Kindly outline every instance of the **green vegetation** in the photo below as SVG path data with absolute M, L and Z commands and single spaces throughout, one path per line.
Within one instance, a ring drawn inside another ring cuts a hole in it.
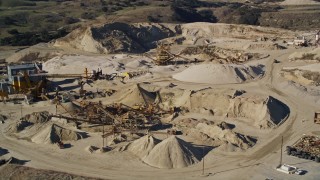
M 0 0 L 0 45 L 32 45 L 39 42 L 46 42 L 63 35 L 78 27 L 88 24 L 99 16 L 103 16 L 106 22 L 112 21 L 135 22 L 162 22 L 166 23 L 195 22 L 216 22 L 238 24 L 263 25 L 277 27 L 285 27 L 289 28 L 300 24 L 304 27 L 312 25 L 312 18 L 292 18 L 298 15 L 285 14 L 282 18 L 282 13 L 278 13 L 281 7 L 274 5 L 269 5 L 261 2 L 267 2 L 284 1 L 282 0 L 256 0 L 251 3 L 232 3 L 227 1 L 219 2 L 219 0 L 121 0 L 24 0 Z M 318 9 L 314 8 L 313 13 L 306 13 L 299 16 L 316 17 L 319 15 Z M 42 36 L 43 32 L 51 32 L 46 36 Z M 319 23 L 314 23 L 315 27 Z M 62 28 L 65 33 L 61 33 Z
M 36 3 L 34 2 L 22 0 L 0 0 L 0 5 L 4 7 L 11 7 L 26 6 L 36 6 Z

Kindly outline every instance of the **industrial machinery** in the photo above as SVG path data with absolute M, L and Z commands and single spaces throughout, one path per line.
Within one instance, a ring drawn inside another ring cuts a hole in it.
M 46 89 L 47 81 L 44 77 L 44 79 L 39 81 L 34 84 L 35 83 L 31 83 L 29 76 L 25 71 L 23 74 L 23 75 L 25 79 L 26 83 L 26 88 L 21 88 L 20 91 L 21 93 L 25 94 L 25 101 L 27 104 L 31 104 L 34 100 L 35 99 L 40 98 L 48 100 L 50 98 L 46 97 Z
M 176 58 L 180 58 L 188 62 L 190 62 L 192 61 L 187 58 L 180 56 L 180 54 L 175 54 L 170 52 L 170 44 L 158 44 L 158 46 L 156 52 L 156 57 L 154 58 L 149 55 L 149 54 L 146 53 L 143 55 L 153 60 L 153 62 L 157 65 L 167 65 L 173 62 L 171 61 Z
M 319 163 L 320 161 L 320 141 L 319 137 L 311 135 L 305 135 L 295 143 L 294 144 L 293 146 L 287 146 L 286 151 L 287 149 L 287 154 L 293 156 L 310 160 L 314 160 L 314 161 Z

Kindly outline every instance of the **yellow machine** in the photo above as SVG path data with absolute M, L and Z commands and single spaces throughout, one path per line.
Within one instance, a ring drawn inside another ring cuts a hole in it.
M 23 72 L 24 79 L 25 77 L 25 82 L 26 82 L 24 86 L 19 86 L 19 92 L 23 93 L 25 96 L 25 100 L 27 104 L 30 104 L 33 100 L 34 99 L 40 97 L 43 99 L 48 99 L 45 95 L 43 91 L 46 87 L 46 80 L 41 80 L 35 84 L 32 84 L 30 80 L 29 75 L 25 72 L 24 74 Z

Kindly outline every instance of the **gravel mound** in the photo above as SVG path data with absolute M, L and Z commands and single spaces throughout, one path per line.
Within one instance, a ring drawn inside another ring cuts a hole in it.
M 136 155 L 141 158 L 142 158 L 148 155 L 153 148 L 161 141 L 157 139 L 150 135 L 146 135 L 136 140 L 131 143 L 130 143 L 122 149 L 120 150 L 123 151 L 128 151 Z
M 56 143 L 60 141 L 73 141 L 78 140 L 84 138 L 82 134 L 78 132 L 64 128 L 56 124 L 48 124 L 48 125 L 31 138 L 32 142 L 38 143 L 38 144 L 42 143 L 47 144 L 52 144 Z
M 157 99 L 157 92 L 155 92 L 149 91 L 143 88 L 139 85 L 137 85 L 139 84 L 135 85 L 131 88 L 129 90 L 126 90 L 124 95 L 120 98 L 120 102 L 127 105 L 131 106 L 137 104 L 145 104 L 145 101 L 150 104 L 154 103 Z
M 207 64 L 202 64 L 198 65 L 192 66 L 187 69 L 177 74 L 173 75 L 173 78 L 181 81 L 199 83 L 221 84 L 236 83 L 242 83 L 248 81 L 257 79 L 262 77 L 265 72 L 264 65 L 249 66 L 247 65 L 237 65 Z
M 200 152 L 197 148 L 186 142 L 180 139 L 175 136 L 171 136 L 154 147 L 150 152 L 143 160 L 145 163 L 151 166 L 159 168 L 181 168 L 189 166 L 200 161 L 200 157 L 201 153 Z

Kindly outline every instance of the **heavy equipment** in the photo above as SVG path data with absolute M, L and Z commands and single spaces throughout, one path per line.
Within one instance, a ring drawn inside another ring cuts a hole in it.
M 147 53 L 144 54 L 144 56 L 151 59 L 157 65 L 161 66 L 170 64 L 174 63 L 171 61 L 174 60 L 176 58 L 180 58 L 186 62 L 191 62 L 193 61 L 189 59 L 180 55 L 182 53 L 176 54 L 170 52 L 170 48 L 171 44 L 159 43 L 156 50 L 156 56 L 155 58 L 151 57 L 151 55 Z
M 35 99 L 40 98 L 45 99 L 49 99 L 46 95 L 46 93 L 47 79 L 45 78 L 35 83 L 36 84 L 31 83 L 29 76 L 25 71 L 24 73 L 22 73 L 24 78 L 25 78 L 26 83 L 26 87 L 22 86 L 21 87 L 20 92 L 24 94 L 25 96 L 25 101 L 27 104 L 31 104 Z

